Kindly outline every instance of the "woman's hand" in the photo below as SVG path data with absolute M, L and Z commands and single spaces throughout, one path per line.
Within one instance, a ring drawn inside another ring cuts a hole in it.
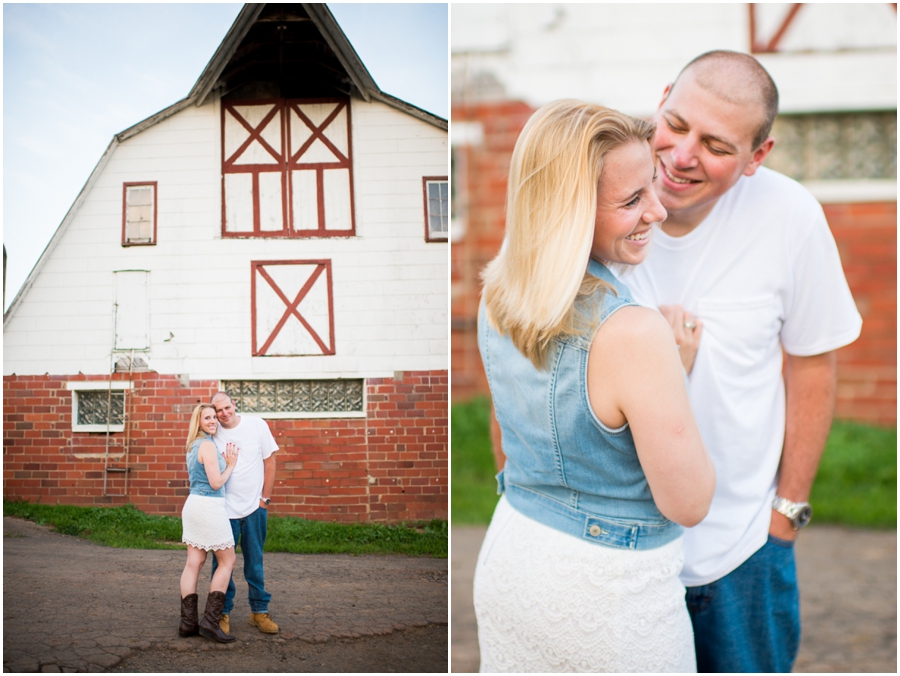
M 235 444 L 231 443 L 226 443 L 226 449 L 225 458 L 227 467 L 232 467 L 236 464 L 238 457 L 239 452 L 239 448 Z
M 691 373 L 699 346 L 703 325 L 701 321 L 689 312 L 685 311 L 681 305 L 664 306 L 659 307 L 660 312 L 668 322 L 674 334 L 676 343 L 679 347 L 679 355 L 683 366 L 687 374 Z

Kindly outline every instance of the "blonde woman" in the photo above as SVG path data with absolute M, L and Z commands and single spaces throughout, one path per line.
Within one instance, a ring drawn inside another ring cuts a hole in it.
M 224 457 L 218 453 L 212 440 L 217 428 L 216 408 L 210 404 L 200 404 L 193 411 L 186 445 L 190 492 L 182 511 L 183 540 L 188 546 L 187 560 L 181 579 L 181 622 L 178 633 L 183 637 L 199 634 L 223 643 L 230 643 L 237 639 L 220 630 L 219 621 L 225 601 L 225 594 L 235 562 L 235 545 L 231 527 L 225 508 L 224 485 L 232 473 L 238 458 L 238 448 L 232 444 L 227 445 Z M 200 572 L 211 549 L 217 559 L 217 568 L 210 582 L 210 590 L 202 619 L 198 623 L 198 596 L 196 591 Z
M 479 319 L 479 344 L 507 461 L 497 480 L 502 496 L 479 554 L 474 592 L 483 671 L 527 672 L 679 672 L 696 671 L 691 625 L 680 580 L 682 526 L 693 526 L 705 517 L 713 495 L 716 476 L 688 404 L 685 375 L 671 328 L 659 312 L 637 306 L 611 269 L 638 264 L 646 257 L 654 225 L 667 217 L 654 192 L 655 168 L 649 144 L 654 126 L 600 106 L 576 101 L 556 101 L 538 110 L 522 130 L 512 157 L 508 188 L 506 245 L 483 273 L 484 287 Z

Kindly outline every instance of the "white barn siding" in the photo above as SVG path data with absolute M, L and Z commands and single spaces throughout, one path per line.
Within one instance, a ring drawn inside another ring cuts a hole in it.
M 4 374 L 107 373 L 113 337 L 114 270 L 149 270 L 151 368 L 161 373 L 186 374 L 192 378 L 313 377 L 377 377 L 400 371 L 447 369 L 448 244 L 425 242 L 422 177 L 447 175 L 447 132 L 384 105 L 353 100 L 352 105 L 356 237 L 299 239 L 222 239 L 221 232 L 222 209 L 219 102 L 189 107 L 119 144 L 4 328 Z M 251 357 L 250 261 L 327 259 L 332 263 L 336 355 L 332 356 Z M 121 247 L 123 182 L 157 182 L 157 243 L 153 246 Z

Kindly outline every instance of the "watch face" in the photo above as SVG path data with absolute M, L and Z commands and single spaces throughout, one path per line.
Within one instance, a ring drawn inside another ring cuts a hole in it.
M 807 505 L 802 508 L 796 516 L 797 522 L 798 527 L 802 527 L 806 525 L 810 521 L 812 514 L 812 510 L 811 506 Z

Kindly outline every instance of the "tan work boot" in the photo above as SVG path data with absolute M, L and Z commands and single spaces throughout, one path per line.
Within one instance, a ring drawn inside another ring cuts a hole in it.
M 229 614 L 223 613 L 220 618 L 219 622 L 219 626 L 222 631 L 226 634 L 230 634 Z
M 271 620 L 268 612 L 263 613 L 251 613 L 249 621 L 249 624 L 258 628 L 261 632 L 274 634 L 279 632 L 278 625 Z

